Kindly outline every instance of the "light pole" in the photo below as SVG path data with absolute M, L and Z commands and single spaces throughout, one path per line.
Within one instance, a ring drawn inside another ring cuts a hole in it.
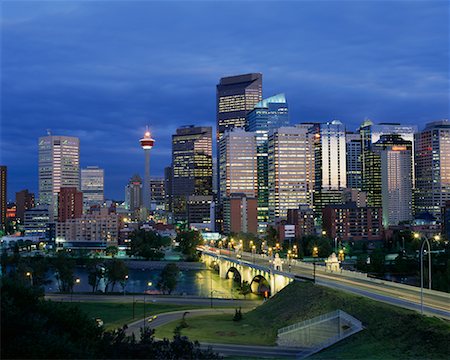
M 152 282 L 148 282 L 147 284 L 147 288 L 145 292 L 144 293 L 144 329 L 145 331 L 146 323 L 146 294 L 148 290 L 148 288 L 152 286 Z
M 75 279 L 75 283 L 76 284 L 72 285 L 71 292 L 71 303 L 73 299 L 73 291 L 74 285 L 76 285 L 80 283 L 82 281 L 78 278 Z
M 427 237 L 423 235 L 423 237 L 420 248 L 420 267 L 421 289 L 421 314 L 423 314 L 423 288 L 424 284 L 423 273 L 423 256 L 425 244 L 427 245 L 428 251 L 428 265 L 429 275 L 428 273 L 429 289 L 431 290 L 432 279 L 431 276 L 431 248 L 430 243 Z M 414 236 L 417 240 L 421 237 L 420 234 L 416 233 L 415 232 Z
M 254 245 L 252 245 L 252 249 L 253 263 L 255 263 L 256 251 L 256 246 Z
M 291 272 L 291 261 L 292 251 L 290 250 L 288 250 L 288 255 L 287 253 L 288 259 L 288 264 L 289 272 Z
M 210 272 L 210 307 L 213 308 L 213 288 L 212 273 L 212 269 Z
M 27 271 L 26 276 L 30 278 L 30 283 L 32 287 L 33 285 L 33 279 L 32 272 L 28 272 Z
M 127 275 L 126 274 L 124 278 L 124 282 L 123 293 L 125 297 L 126 286 L 129 276 Z

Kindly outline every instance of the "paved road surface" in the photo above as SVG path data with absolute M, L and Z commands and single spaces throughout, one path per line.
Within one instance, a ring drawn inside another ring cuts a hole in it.
M 316 281 L 318 284 L 354 293 L 374 299 L 413 310 L 420 311 L 421 307 L 420 302 L 420 288 L 404 285 L 400 285 L 387 281 L 345 276 L 339 273 L 335 273 L 325 272 L 324 266 L 316 266 Z M 424 294 L 424 313 L 444 318 L 450 319 L 450 294 L 443 292 L 425 289 Z M 268 269 L 273 267 L 270 262 L 271 258 L 265 257 L 254 256 L 250 253 L 242 252 L 241 259 L 237 259 L 231 255 L 220 255 L 223 259 L 228 259 L 235 262 L 239 261 L 244 264 L 261 266 Z M 296 275 L 312 279 L 313 275 L 311 265 L 308 266 L 301 262 L 292 262 L 290 271 L 277 272 L 289 276 Z M 204 253 L 210 253 L 217 255 L 216 249 L 212 248 L 210 252 L 206 248 Z
M 114 302 L 118 303 L 138 301 L 143 303 L 144 299 L 144 295 L 119 295 L 73 294 L 73 296 L 65 294 L 46 294 L 45 298 L 53 301 L 94 302 Z M 194 297 L 182 296 L 184 297 L 172 296 L 168 297 L 162 296 L 158 296 L 146 295 L 145 298 L 146 302 L 159 303 L 164 303 L 182 305 L 210 306 L 211 302 L 211 298 Z M 262 304 L 262 300 L 225 299 L 217 298 L 213 298 L 213 307 L 217 307 L 230 306 L 234 307 L 240 306 L 244 308 L 256 307 Z

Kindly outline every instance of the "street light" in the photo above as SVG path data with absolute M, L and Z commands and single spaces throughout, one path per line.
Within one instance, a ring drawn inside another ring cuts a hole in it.
M 431 289 L 432 282 L 431 263 L 431 248 L 430 243 L 427 237 L 423 235 L 423 239 L 421 243 L 420 250 L 420 266 L 421 288 L 421 312 L 423 315 L 423 282 L 424 284 L 423 277 L 423 256 L 425 244 L 427 245 L 428 251 L 428 257 L 429 269 L 428 267 L 429 272 L 428 276 L 429 284 L 428 283 L 430 291 Z M 416 233 L 415 232 L 414 236 L 416 239 L 420 238 L 420 234 Z
M 313 250 L 313 257 L 318 257 L 318 247 L 314 247 Z
M 73 286 L 72 284 L 71 293 L 71 303 L 73 299 L 73 291 L 74 285 L 76 285 L 80 284 L 81 280 L 78 278 L 76 278 L 74 284 Z
M 289 272 L 291 272 L 291 263 L 292 251 L 290 250 L 288 250 L 288 264 Z
M 147 287 L 146 291 L 144 293 L 144 329 L 145 331 L 146 323 L 146 294 L 148 290 L 148 287 L 151 287 L 152 286 L 152 282 L 148 281 L 150 282 L 147 282 Z
M 30 283 L 32 287 L 33 285 L 33 279 L 32 272 L 26 272 L 26 276 L 30 278 Z
M 253 263 L 255 263 L 256 250 L 256 246 L 254 245 L 252 245 L 252 249 Z

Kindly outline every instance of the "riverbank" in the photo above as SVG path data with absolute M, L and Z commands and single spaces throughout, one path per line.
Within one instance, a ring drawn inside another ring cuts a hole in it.
M 162 270 L 167 264 L 171 263 L 175 263 L 181 271 L 198 270 L 202 270 L 206 269 L 206 265 L 204 263 L 200 262 L 173 261 L 168 260 L 156 261 L 134 260 L 123 260 L 129 269 L 154 270 Z

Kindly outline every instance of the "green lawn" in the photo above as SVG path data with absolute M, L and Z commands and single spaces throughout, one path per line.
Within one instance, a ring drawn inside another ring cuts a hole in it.
M 244 315 L 242 322 L 232 322 L 232 315 L 218 315 L 187 318 L 189 327 L 182 330 L 182 334 L 188 336 L 193 340 L 224 343 L 254 344 L 275 345 L 277 330 L 282 327 L 338 309 L 345 311 L 363 322 L 365 330 L 313 356 L 312 358 L 323 359 L 446 359 L 450 353 L 450 322 L 434 318 L 424 317 L 417 313 L 355 295 L 307 283 L 294 282 L 264 304 Z M 156 329 L 156 337 L 171 337 L 178 321 Z
M 96 318 L 101 318 L 104 322 L 105 329 L 109 330 L 114 329 L 138 320 L 144 318 L 144 306 L 143 302 L 137 302 L 135 305 L 135 318 L 133 321 L 133 310 L 132 303 L 95 302 L 79 302 L 75 304 L 78 306 L 91 317 Z M 198 308 L 198 306 L 188 305 L 182 305 L 164 304 L 160 303 L 156 304 L 152 303 L 146 303 L 146 314 L 147 316 L 166 312 Z

